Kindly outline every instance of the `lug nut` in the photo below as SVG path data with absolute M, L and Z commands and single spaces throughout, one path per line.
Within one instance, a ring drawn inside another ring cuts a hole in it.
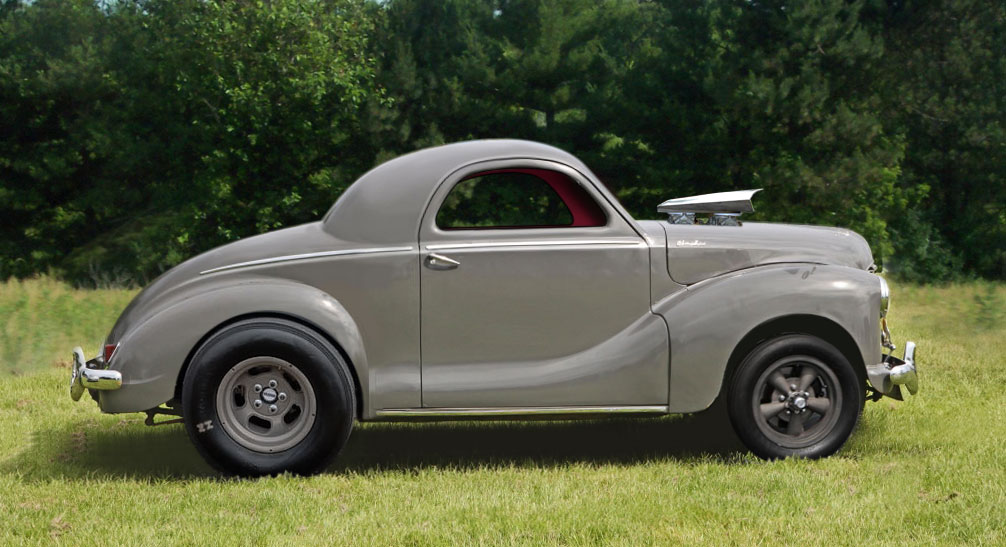
M 276 380 L 274 379 L 272 380 L 270 380 L 268 384 L 270 388 L 276 388 L 278 384 Z
M 262 391 L 263 387 L 259 384 L 255 384 L 253 388 L 253 390 L 255 393 L 259 393 Z
M 263 404 L 261 400 L 256 400 L 253 402 L 253 406 L 256 408 L 260 408 L 262 405 Z
M 780 394 L 779 397 L 779 401 L 785 401 L 786 397 L 785 395 Z
M 278 399 L 280 401 L 284 401 L 287 399 L 287 395 L 283 392 L 281 392 L 280 394 L 279 392 Z
M 269 409 L 270 413 L 276 413 L 278 409 L 276 405 L 270 405 Z
M 794 384 L 791 384 L 790 386 L 791 390 L 795 391 L 797 388 L 798 387 Z

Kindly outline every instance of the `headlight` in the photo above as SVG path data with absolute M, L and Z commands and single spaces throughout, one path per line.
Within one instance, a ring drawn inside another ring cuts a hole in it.
M 890 291 L 887 283 L 885 279 L 878 276 L 880 283 L 880 317 L 883 318 L 887 315 L 890 305 Z

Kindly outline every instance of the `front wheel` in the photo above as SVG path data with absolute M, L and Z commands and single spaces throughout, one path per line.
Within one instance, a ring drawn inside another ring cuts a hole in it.
M 312 330 L 292 321 L 268 318 L 258 318 L 238 322 L 211 336 L 196 352 L 185 375 L 182 393 L 182 408 L 188 433 L 199 452 L 215 468 L 228 473 L 251 476 L 290 472 L 306 475 L 320 471 L 327 465 L 346 441 L 353 425 L 355 406 L 353 383 L 347 366 L 337 350 Z
M 818 338 L 807 335 L 786 335 L 768 341 L 755 348 L 744 360 L 734 374 L 729 390 L 728 408 L 732 424 L 738 436 L 753 453 L 767 459 L 791 457 L 818 458 L 827 456 L 839 450 L 855 429 L 865 400 L 864 385 L 845 356 L 833 346 Z

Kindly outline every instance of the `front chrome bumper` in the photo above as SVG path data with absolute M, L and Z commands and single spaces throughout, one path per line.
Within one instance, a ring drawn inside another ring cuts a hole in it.
M 99 368 L 103 363 L 100 357 L 89 361 L 85 360 L 82 348 L 76 346 L 73 350 L 73 363 L 71 368 L 70 391 L 71 398 L 75 401 L 80 399 L 85 389 L 104 390 L 112 390 L 119 389 L 122 384 L 121 372 Z
M 903 396 L 900 388 L 903 384 L 911 395 L 915 395 L 919 390 L 915 356 L 916 343 L 909 341 L 905 347 L 904 357 L 899 359 L 890 355 L 885 355 L 881 363 L 873 365 L 867 367 L 867 376 L 874 389 L 879 393 L 903 401 Z

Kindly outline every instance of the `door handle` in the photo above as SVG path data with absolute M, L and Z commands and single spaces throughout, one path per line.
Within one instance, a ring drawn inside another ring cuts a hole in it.
M 424 259 L 424 265 L 428 268 L 435 270 L 447 270 L 456 269 L 460 264 L 460 262 L 446 256 L 435 253 L 431 253 Z

